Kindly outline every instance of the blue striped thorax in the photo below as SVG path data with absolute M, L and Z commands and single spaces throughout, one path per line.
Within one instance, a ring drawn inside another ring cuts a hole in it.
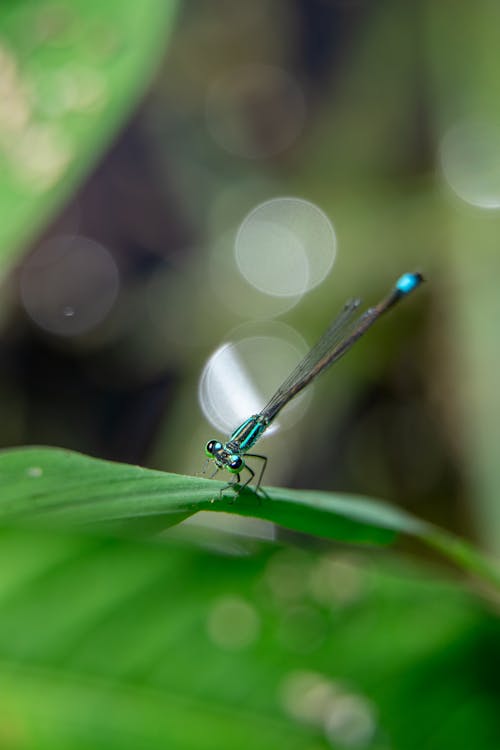
M 237 451 L 244 453 L 253 447 L 267 427 L 267 421 L 260 415 L 253 415 L 240 425 L 230 436 L 227 446 L 233 448 Z

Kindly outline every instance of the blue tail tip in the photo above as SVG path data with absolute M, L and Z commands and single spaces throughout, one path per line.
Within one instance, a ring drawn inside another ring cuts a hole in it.
M 411 292 L 421 284 L 424 280 L 422 274 L 418 273 L 406 273 L 401 276 L 396 283 L 395 289 L 402 294 L 407 294 Z

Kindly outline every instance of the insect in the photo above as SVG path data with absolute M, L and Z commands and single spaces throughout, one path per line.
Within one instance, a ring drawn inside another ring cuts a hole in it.
M 400 277 L 387 297 L 360 315 L 356 314 L 361 303 L 360 299 L 349 300 L 320 339 L 305 356 L 278 389 L 260 412 L 249 417 L 236 428 L 225 443 L 212 439 L 205 445 L 205 452 L 209 460 L 213 460 L 216 466 L 213 476 L 220 470 L 225 470 L 234 476 L 234 484 L 240 484 L 242 471 L 246 470 L 249 475 L 240 490 L 255 479 L 255 471 L 248 465 L 246 458 L 260 459 L 262 463 L 255 489 L 260 487 L 268 459 L 262 455 L 249 452 L 286 404 L 327 368 L 342 357 L 369 328 L 387 311 L 417 288 L 424 280 L 420 273 L 406 273 Z

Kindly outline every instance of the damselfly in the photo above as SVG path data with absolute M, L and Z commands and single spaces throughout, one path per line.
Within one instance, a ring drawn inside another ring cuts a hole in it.
M 213 439 L 206 444 L 205 451 L 208 458 L 214 461 L 216 468 L 214 475 L 220 468 L 229 472 L 235 477 L 235 483 L 239 485 L 241 472 L 246 469 L 249 475 L 243 487 L 250 483 L 255 477 L 255 472 L 246 462 L 246 458 L 254 458 L 263 461 L 256 485 L 257 490 L 261 483 L 267 461 L 265 456 L 249 452 L 286 404 L 324 370 L 343 356 L 354 344 L 375 322 L 380 316 L 413 291 L 423 282 L 421 273 L 407 273 L 399 278 L 389 295 L 376 305 L 357 315 L 361 301 L 357 299 L 349 300 L 320 339 L 291 373 L 260 412 L 251 416 L 235 429 L 225 444 Z

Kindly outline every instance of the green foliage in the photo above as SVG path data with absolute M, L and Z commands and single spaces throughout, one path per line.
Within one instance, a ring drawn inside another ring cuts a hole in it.
M 371 747 L 470 749 L 471 736 L 477 749 L 496 747 L 500 740 L 495 701 L 500 687 L 496 670 L 500 625 L 476 602 L 453 585 L 434 582 L 406 567 L 381 562 L 373 569 L 358 554 L 309 552 L 265 546 L 248 556 L 244 543 L 230 555 L 176 545 L 70 535 L 40 530 L 3 528 L 0 532 L 1 589 L 0 654 L 2 665 L 2 713 L 0 732 L 1 748 L 168 748 L 194 749 Z M 492 666 L 490 670 L 476 669 L 484 660 Z
M 171 0 L 146 0 L 140 3 L 123 0 L 60 3 L 25 1 L 12 4 L 0 13 L 0 84 L 2 95 L 0 110 L 0 202 L 3 219 L 0 224 L 0 269 L 5 269 L 9 261 L 46 221 L 94 166 L 99 156 L 142 93 L 163 50 L 176 4 Z
M 103 461 L 64 450 L 40 447 L 9 450 L 0 453 L 0 470 L 2 497 L 0 516 L 7 520 L 26 520 L 65 525 L 83 525 L 103 529 L 127 530 L 134 533 L 161 531 L 200 511 L 221 511 L 268 520 L 291 530 L 341 542 L 389 544 L 400 534 L 413 537 L 439 550 L 470 573 L 474 573 L 490 583 L 500 585 L 500 579 L 496 571 L 467 543 L 430 524 L 418 520 L 401 510 L 373 499 L 316 491 L 269 488 L 258 494 L 246 488 L 239 496 L 223 482 L 150 470 L 145 468 Z
M 123 748 L 134 747 L 215 748 L 383 748 L 451 747 L 468 750 L 473 735 L 476 748 L 490 748 L 500 741 L 494 705 L 500 689 L 495 671 L 472 668 L 482 660 L 495 664 L 500 623 L 459 587 L 380 559 L 374 570 L 358 552 L 302 550 L 213 537 L 213 553 L 160 536 L 155 544 L 129 538 L 164 529 L 203 509 L 270 519 L 288 528 L 335 540 L 386 545 L 403 533 L 437 547 L 485 580 L 496 576 L 468 545 L 377 500 L 314 492 L 269 488 L 261 499 L 249 490 L 235 500 L 231 489 L 218 496 L 223 483 L 102 461 L 59 449 L 27 448 L 0 453 L 1 518 L 0 541 L 0 654 L 4 695 L 0 737 L 5 748 Z M 443 725 L 443 711 L 451 712 Z

